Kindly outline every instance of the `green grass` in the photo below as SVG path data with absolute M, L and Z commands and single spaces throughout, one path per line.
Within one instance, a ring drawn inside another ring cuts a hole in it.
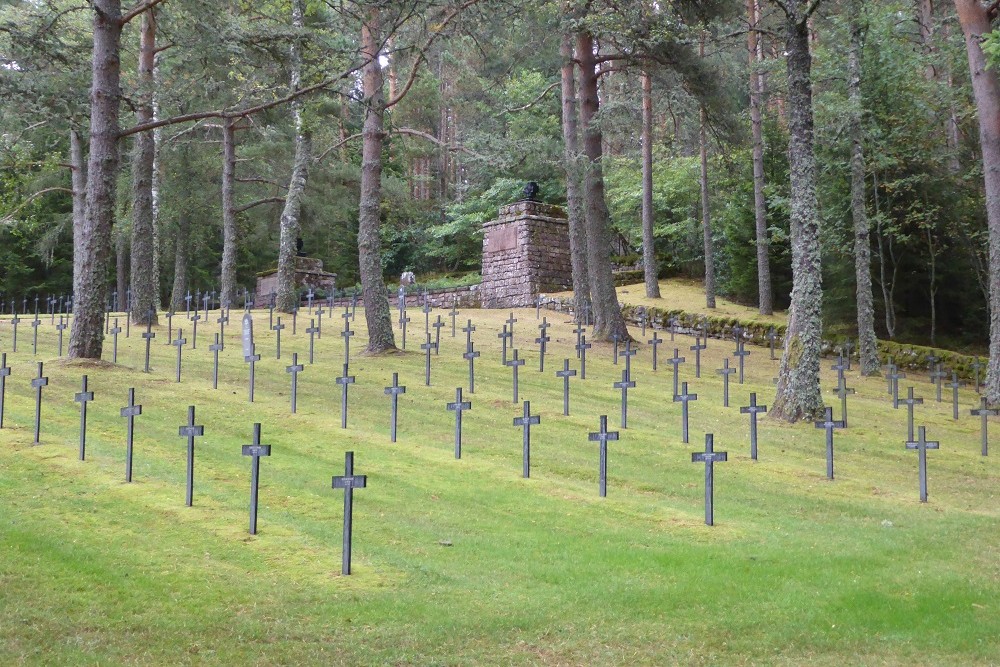
M 445 328 L 430 387 L 423 386 L 422 319 L 414 309 L 407 354 L 352 359 L 349 429 L 339 428 L 340 318 L 325 319 L 316 362 L 300 376 L 299 415 L 288 414 L 290 353 L 308 354 L 303 317 L 296 337 L 284 331 L 282 361 L 276 361 L 266 313 L 256 315 L 260 361 L 256 404 L 246 402 L 247 372 L 235 334 L 228 337 L 219 390 L 212 390 L 208 327 L 200 326 L 198 350 L 184 350 L 184 384 L 173 383 L 175 352 L 161 327 L 153 347 L 155 373 L 144 375 L 139 334 L 120 342 L 119 366 L 66 364 L 54 360 L 55 334 L 46 323 L 39 344 L 51 384 L 45 389 L 42 445 L 32 447 L 34 361 L 28 327 L 23 327 L 8 384 L 5 428 L 0 431 L 0 664 L 307 664 L 340 665 L 995 664 L 1000 654 L 997 463 L 979 455 L 978 420 L 967 416 L 976 394 L 962 391 L 962 420 L 952 423 L 949 403 L 937 404 L 925 378 L 910 378 L 927 402 L 916 414 L 943 449 L 929 453 L 930 503 L 918 503 L 916 453 L 904 450 L 905 412 L 892 410 L 883 381 L 849 374 L 851 429 L 836 433 L 836 482 L 825 480 L 823 432 L 807 424 L 760 423 L 760 461 L 749 460 L 748 420 L 737 411 L 752 390 L 769 403 L 777 364 L 753 347 L 745 386 L 731 384 L 732 408 L 722 408 L 718 367 L 733 345 L 713 339 L 704 355 L 701 380 L 688 362 L 680 372 L 701 398 L 692 406 L 692 443 L 681 444 L 679 406 L 670 401 L 671 374 L 663 359 L 694 342 L 681 335 L 660 347 L 661 368 L 653 375 L 647 345 L 636 358 L 628 427 L 610 447 L 608 498 L 597 497 L 597 446 L 586 439 L 603 413 L 617 430 L 620 404 L 608 345 L 590 349 L 586 380 L 572 379 L 572 416 L 562 417 L 561 383 L 553 373 L 572 352 L 571 325 L 556 314 L 545 374 L 538 374 L 535 311 L 518 311 L 517 338 L 522 355 L 521 394 L 543 420 L 532 432 L 532 478 L 521 479 L 521 431 L 511 423 L 522 409 L 511 402 L 510 369 L 500 367 L 497 332 L 507 312 L 462 311 L 477 322 L 477 387 L 465 419 L 463 459 L 453 459 L 453 415 L 444 408 L 467 378 L 463 334 Z M 330 477 L 343 472 L 344 450 L 355 450 L 356 474 L 368 474 L 368 487 L 355 493 L 354 575 L 340 577 L 342 493 L 330 489 Z M 257 420 L 274 455 L 262 461 L 259 535 L 247 534 L 249 460 L 239 455 Z M 730 457 L 716 468 L 716 527 L 703 525 L 703 466 L 690 463 L 707 430 Z M 194 508 L 184 508 L 185 440 L 176 435 L 191 403 L 206 433 L 196 444 Z M 134 484 L 124 484 L 124 420 L 117 415 L 132 385 L 145 413 L 137 419 Z M 71 400 L 85 371 L 98 399 L 90 404 L 87 462 L 77 461 L 78 406 Z M 409 390 L 401 399 L 399 443 L 389 444 L 387 387 L 395 370 Z M 366 328 L 359 308 L 351 350 L 362 350 Z M 0 349 L 9 350 L 9 324 L 1 323 Z M 835 374 L 826 370 L 823 383 L 828 392 Z

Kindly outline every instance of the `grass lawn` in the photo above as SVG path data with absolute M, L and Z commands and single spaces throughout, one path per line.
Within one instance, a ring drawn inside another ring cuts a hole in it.
M 598 498 L 598 447 L 587 438 L 603 413 L 619 428 L 621 370 L 606 344 L 589 349 L 586 380 L 571 379 L 571 417 L 562 416 L 562 382 L 554 374 L 567 356 L 577 368 L 570 322 L 555 312 L 544 374 L 538 372 L 535 310 L 517 311 L 516 344 L 527 363 L 520 371 L 521 396 L 542 419 L 532 431 L 532 478 L 521 478 L 521 405 L 512 403 L 511 370 L 500 366 L 499 331 L 507 311 L 462 311 L 477 324 L 476 390 L 464 418 L 463 458 L 453 458 L 454 414 L 444 408 L 468 379 L 464 335 L 444 328 L 429 387 L 424 386 L 423 314 L 412 308 L 407 353 L 376 358 L 356 356 L 366 342 L 361 308 L 353 327 L 348 429 L 340 429 L 341 318 L 325 316 L 314 365 L 308 365 L 307 316 L 282 333 L 282 360 L 277 360 L 266 311 L 255 313 L 258 349 L 256 402 L 250 405 L 235 313 L 221 358 L 219 390 L 212 390 L 210 337 L 217 328 L 200 323 L 197 350 L 184 349 L 183 384 L 174 383 L 176 348 L 166 345 L 166 326 L 156 329 L 152 374 L 143 374 L 143 340 L 119 338 L 119 364 L 66 364 L 55 359 L 55 332 L 46 319 L 39 332 L 39 355 L 31 355 L 31 327 L 21 325 L 17 353 L 10 353 L 10 324 L 0 321 L 0 349 L 9 352 L 4 429 L 0 430 L 0 664 L 443 665 L 995 664 L 1000 661 L 1000 475 L 995 458 L 979 455 L 979 420 L 967 414 L 979 397 L 963 389 L 958 422 L 924 377 L 908 377 L 925 401 L 916 416 L 942 448 L 929 453 L 930 503 L 918 502 L 917 453 L 904 449 L 906 410 L 893 411 L 883 380 L 851 373 L 850 428 L 836 433 L 836 482 L 825 479 L 824 433 L 809 424 L 790 425 L 761 419 L 759 462 L 749 459 L 748 418 L 738 412 L 752 391 L 769 404 L 777 365 L 763 348 L 751 348 L 745 385 L 731 383 L 731 408 L 722 408 L 721 360 L 735 349 L 731 342 L 711 340 L 697 380 L 686 336 L 662 343 L 656 374 L 646 343 L 634 359 L 628 428 L 609 447 L 608 498 Z M 355 451 L 355 473 L 368 475 L 368 487 L 354 492 L 354 574 L 340 577 L 343 493 L 331 489 L 331 476 L 342 474 L 346 450 Z M 258 421 L 273 455 L 261 461 L 259 535 L 248 535 L 249 459 L 240 455 Z M 708 431 L 730 460 L 716 465 L 715 527 L 703 525 L 704 466 L 690 462 Z M 700 398 L 691 405 L 691 444 L 681 443 L 680 405 L 672 402 L 671 355 L 675 346 L 689 359 L 679 372 Z M 184 507 L 185 439 L 177 435 L 192 404 L 206 434 L 196 442 L 194 507 Z M 118 415 L 132 386 L 144 412 L 136 421 L 134 483 L 124 483 L 125 420 Z M 78 461 L 78 390 L 84 372 L 97 399 L 90 404 L 87 461 Z M 39 359 L 46 361 L 41 446 L 32 446 L 34 394 L 29 384 Z M 399 442 L 390 445 L 388 386 L 395 371 L 408 391 L 400 399 Z M 298 415 L 289 410 L 291 352 L 307 367 L 299 377 Z M 834 406 L 835 373 L 824 369 L 824 388 Z

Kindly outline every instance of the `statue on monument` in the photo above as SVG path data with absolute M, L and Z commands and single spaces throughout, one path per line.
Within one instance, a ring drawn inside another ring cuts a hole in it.
M 538 183 L 530 180 L 523 189 L 522 194 L 522 201 L 540 202 L 539 193 L 540 195 L 540 189 Z

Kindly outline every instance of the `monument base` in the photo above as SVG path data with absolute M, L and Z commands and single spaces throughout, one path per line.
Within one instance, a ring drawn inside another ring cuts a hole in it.
M 325 295 L 331 295 L 335 287 L 336 274 L 325 272 L 323 268 L 323 261 L 315 258 L 297 257 L 294 259 L 295 269 L 295 282 L 298 289 L 311 289 L 315 292 L 321 291 Z M 271 294 L 277 294 L 278 276 L 277 268 L 258 274 L 255 295 L 254 307 L 267 307 L 271 299 Z

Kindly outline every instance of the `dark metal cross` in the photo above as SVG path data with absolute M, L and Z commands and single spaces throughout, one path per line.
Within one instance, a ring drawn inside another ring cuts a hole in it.
M 109 330 L 113 338 L 112 359 L 112 363 L 117 364 L 118 335 L 122 330 L 119 324 L 118 318 L 115 318 L 115 326 Z
M 201 315 L 196 311 L 194 315 L 190 318 L 193 324 L 192 335 L 192 350 L 196 349 L 197 333 L 198 322 L 202 319 Z M 279 320 L 280 323 L 280 317 Z
M 153 316 L 154 314 L 152 310 L 147 315 L 147 324 L 146 331 L 141 335 L 145 342 L 145 359 L 144 372 L 149 373 L 150 371 L 150 355 L 151 341 L 155 338 L 156 334 L 151 329 Z
M 407 329 L 407 323 L 409 323 L 411 318 L 405 315 L 405 310 L 400 314 L 399 323 L 401 327 L 402 341 L 402 349 L 405 350 L 406 349 Z
M 11 321 L 12 326 L 13 330 L 13 336 L 12 351 L 16 353 L 17 351 L 17 329 L 19 322 L 22 320 L 15 314 Z
M 179 437 L 187 437 L 187 460 L 186 483 L 186 498 L 185 503 L 189 508 L 193 503 L 194 471 L 194 451 L 195 437 L 200 437 L 204 435 L 204 425 L 195 425 L 195 406 L 189 406 L 188 411 L 188 423 L 179 427 Z
M 889 363 L 889 371 L 886 376 L 889 384 L 889 390 L 893 397 L 893 405 L 894 409 L 898 409 L 899 403 L 898 389 L 899 379 L 906 379 L 906 374 L 898 371 L 897 367 L 893 364 Z
M 467 347 L 467 351 L 463 354 L 463 358 L 467 359 L 469 364 L 469 394 L 475 393 L 474 360 L 480 356 L 480 352 L 475 350 L 472 342 L 470 341 Z
M 255 353 L 255 344 L 253 347 L 254 354 L 245 357 L 245 362 L 249 363 L 250 367 L 249 372 L 249 402 L 254 402 L 255 382 L 255 363 L 261 359 L 261 355 Z
M 948 387 L 952 389 L 953 397 L 953 419 L 957 421 L 959 417 L 959 387 L 963 384 L 959 382 L 957 376 L 957 372 L 952 371 L 952 381 L 946 385 Z
M 33 355 L 37 353 L 38 329 L 41 324 L 41 321 L 38 316 L 37 310 L 36 308 L 35 319 L 31 323 L 33 330 Z
M 847 408 L 847 396 L 855 393 L 855 389 L 846 386 L 846 379 L 841 375 L 836 392 L 837 396 L 840 398 L 842 411 L 841 413 L 842 417 L 841 421 L 843 422 L 845 429 L 848 425 Z
M 321 304 L 316 311 L 317 318 L 316 319 L 316 336 L 321 339 L 322 337 L 322 318 L 325 312 L 324 308 Z
M 398 396 L 406 393 L 406 387 L 398 384 L 398 372 L 392 373 L 392 386 L 384 388 L 384 393 L 390 397 L 391 410 L 390 431 L 391 442 L 395 443 L 397 439 Z
M 455 459 L 461 459 L 462 434 L 462 415 L 463 411 L 473 408 L 471 402 L 462 400 L 462 388 L 456 388 L 455 401 L 447 404 L 447 410 L 456 412 L 455 437 Z
M 853 345 L 849 337 L 841 347 L 842 353 L 846 360 L 846 370 L 851 370 L 851 354 L 853 347 Z
M 142 406 L 135 403 L 135 392 L 134 388 L 129 388 L 128 393 L 128 404 L 120 409 L 120 413 L 121 417 L 127 418 L 126 447 L 126 482 L 132 482 L 134 423 L 135 417 L 142 414 Z
M 524 478 L 530 478 L 530 426 L 540 424 L 540 415 L 530 415 L 530 401 L 524 401 L 523 408 L 524 409 L 523 416 L 513 420 L 513 425 L 518 426 L 522 426 L 523 432 L 523 457 L 522 474 Z
M 674 348 L 674 354 L 672 358 L 668 359 L 668 363 L 672 364 L 673 370 L 673 390 L 672 395 L 676 395 L 678 390 L 679 382 L 679 365 L 686 361 L 685 357 L 679 357 L 679 348 Z
M 519 321 L 514 316 L 513 312 L 511 310 L 509 317 L 506 321 L 508 330 L 509 331 L 510 341 L 509 341 L 512 348 L 514 347 L 514 324 Z
M 457 298 L 453 300 L 453 304 L 452 308 L 449 313 L 451 320 L 451 337 L 456 337 L 456 319 L 459 312 L 457 309 Z
M 671 316 L 668 321 L 668 326 L 670 333 L 672 343 L 675 339 L 675 336 L 677 332 L 679 324 L 679 319 L 675 316 Z
M 928 498 L 927 483 L 927 449 L 940 449 L 940 443 L 936 441 L 928 441 L 926 438 L 926 427 L 921 425 L 918 429 L 918 436 L 916 440 L 908 440 L 905 444 L 906 449 L 918 451 L 919 490 L 920 494 L 920 502 L 926 503 Z
M 6 379 L 11 375 L 11 369 L 6 362 L 6 353 L 0 353 L 0 429 L 3 428 L 4 410 Z
M 75 394 L 74 400 L 81 404 L 81 413 L 79 443 L 79 460 L 85 461 L 86 439 L 87 413 L 87 404 L 94 399 L 94 393 L 88 390 L 88 376 L 83 374 L 82 378 L 81 391 Z
M 607 443 L 610 441 L 619 441 L 619 432 L 609 432 L 607 429 L 607 415 L 601 415 L 599 421 L 599 432 L 590 432 L 587 439 L 591 442 L 599 442 L 599 493 L 600 497 L 606 497 L 607 483 Z
M 981 456 L 988 456 L 988 442 L 987 438 L 988 424 L 988 418 L 991 416 L 996 416 L 1000 415 L 1000 409 L 989 409 L 986 397 L 981 397 L 980 408 L 970 410 L 970 415 L 981 417 Z M 0 377 L 0 401 L 2 401 L 2 377 Z M 2 403 L 0 403 L 0 420 L 2 420 Z M 4 369 L 0 367 L 0 374 Z M 0 427 L 2 427 L 2 421 L 0 421 Z
M 616 366 L 618 363 L 618 358 L 620 335 L 616 332 L 611 335 L 613 343 L 613 361 Z
M 757 460 L 757 446 L 758 442 L 757 431 L 757 415 L 760 413 L 766 413 L 768 408 L 764 405 L 758 405 L 756 401 L 756 393 L 751 391 L 750 398 L 750 405 L 739 408 L 742 414 L 750 414 L 750 428 L 751 460 Z
M 513 376 L 513 398 L 512 402 L 515 403 L 519 402 L 518 373 L 519 367 L 525 364 L 525 360 L 518 357 L 518 352 L 515 348 L 513 351 L 513 357 L 505 363 L 512 368 Z
M 827 476 L 830 480 L 834 479 L 833 452 L 833 433 L 834 429 L 844 428 L 847 425 L 842 421 L 835 421 L 832 417 L 832 408 L 828 407 L 825 410 L 825 420 L 815 422 L 815 427 L 825 429 L 826 433 L 826 446 Z
M 682 443 L 689 443 L 689 402 L 698 399 L 698 394 L 688 393 L 688 383 L 683 381 L 681 393 L 673 395 L 673 402 L 682 402 Z
M 620 427 L 627 430 L 627 395 L 628 389 L 636 387 L 636 382 L 629 378 L 628 370 L 622 370 L 622 380 L 614 383 L 613 387 L 621 390 L 621 418 Z
M 730 368 L 729 363 L 729 358 L 724 358 L 724 365 L 722 369 L 717 369 L 715 373 L 722 375 L 724 388 L 723 397 L 723 403 L 724 407 L 729 407 L 729 376 L 735 373 L 737 369 Z
M 696 361 L 695 372 L 696 378 L 700 378 L 700 359 L 701 351 L 707 348 L 707 340 L 704 344 L 702 341 L 703 340 L 700 336 L 696 335 L 696 343 L 692 346 L 689 349 L 695 352 L 696 358 L 695 356 Z
M 843 356 L 838 356 L 838 362 L 830 367 L 832 371 L 833 370 L 837 371 L 838 375 L 838 385 L 844 380 L 844 372 L 847 368 L 847 365 L 845 364 Z
M 581 344 L 583 335 L 586 331 L 586 328 L 581 324 L 577 324 L 576 328 L 572 330 L 575 335 L 576 333 L 576 345 L 578 346 Z M 576 356 L 579 358 L 581 354 L 578 347 Z
M 348 451 L 345 455 L 345 475 L 332 477 L 332 489 L 344 489 L 343 549 L 342 562 L 342 575 L 351 575 L 351 569 L 353 506 L 353 491 L 357 488 L 365 488 L 367 480 L 365 475 L 354 475 L 354 451 Z
M 311 314 L 313 306 L 313 302 L 315 298 L 315 295 L 311 287 L 309 289 L 306 296 L 307 297 L 308 311 Z
M 180 384 L 181 380 L 182 350 L 187 341 L 183 336 L 182 329 L 178 328 L 178 338 L 173 341 L 173 345 L 177 348 L 176 371 L 176 382 Z
M 427 296 L 425 292 L 424 299 L 424 304 L 421 311 L 425 314 L 425 333 L 428 333 L 430 329 L 429 316 L 432 309 L 427 299 Z
M 467 326 L 461 329 L 465 334 L 466 332 L 467 344 L 466 346 L 468 350 L 472 342 L 472 333 L 476 331 L 476 326 L 472 324 L 471 319 L 467 319 Z
M 59 351 L 58 356 L 61 357 L 63 356 L 63 345 L 64 331 L 68 326 L 64 319 L 63 315 L 60 315 L 59 324 L 55 327 L 58 333 L 58 349 Z
M 581 367 L 580 376 L 582 380 L 586 380 L 586 350 L 591 348 L 592 344 L 586 342 L 586 336 L 584 335 L 581 343 L 577 344 L 576 349 L 581 362 Z
M 502 342 L 502 355 L 501 359 L 502 365 L 507 365 L 508 360 L 507 356 L 508 344 L 508 340 L 512 340 L 512 334 L 508 332 L 507 325 L 503 324 L 502 331 L 497 336 Z
M 617 354 L 625 359 L 625 369 L 627 377 L 631 378 L 631 358 L 637 354 L 638 350 L 631 347 L 631 340 L 627 340 L 625 348 Z
M 310 319 L 310 326 L 305 330 L 309 335 L 309 363 L 310 365 L 314 363 L 314 343 L 315 335 L 318 331 L 318 329 L 315 325 L 315 319 Z
M 775 340 L 779 337 L 776 333 L 775 329 L 772 325 L 769 330 L 767 337 L 769 341 L 770 359 L 772 360 L 776 360 L 775 353 Z
M 975 389 L 977 394 L 981 392 L 980 383 L 980 372 L 985 366 L 977 355 L 970 367 L 974 370 L 975 378 Z
M 431 336 L 429 332 L 426 332 L 426 342 L 419 347 L 425 351 L 425 386 L 430 386 L 431 366 L 431 351 L 436 348 L 435 344 L 431 342 Z
M 733 354 L 738 358 L 738 383 L 742 385 L 744 382 L 744 378 L 745 358 L 749 356 L 750 352 L 745 349 L 744 341 L 741 338 L 737 340 L 737 348 Z
M 291 411 L 294 415 L 297 411 L 297 375 L 304 370 L 304 366 L 298 363 L 297 353 L 293 353 L 292 364 L 286 367 L 286 372 L 291 374 Z
M 342 387 L 341 406 L 341 421 L 343 430 L 347 428 L 348 385 L 355 383 L 355 376 L 348 376 L 348 363 L 343 364 L 343 375 L 335 379 L 335 383 Z
M 658 345 L 663 342 L 663 339 L 659 338 L 655 329 L 654 329 L 652 338 L 647 342 L 652 345 L 652 368 L 654 372 L 657 371 L 658 361 Z M 676 349 L 675 351 L 675 357 L 676 355 Z
M 539 372 L 544 372 L 544 364 L 546 349 L 546 345 L 551 339 L 543 330 L 542 335 L 536 338 L 535 342 L 539 344 Z
M 166 345 L 171 345 L 173 340 L 172 329 L 172 319 L 174 315 L 173 311 L 169 311 L 165 314 L 168 321 L 168 336 L 166 341 Z
M 276 359 L 281 359 L 281 331 L 287 327 L 281 322 L 281 318 L 280 315 L 277 319 L 277 324 L 270 328 L 276 332 Z
M 253 436 L 251 444 L 242 446 L 242 456 L 251 456 L 251 479 L 249 533 L 254 536 L 257 532 L 259 473 L 259 457 L 271 455 L 271 445 L 261 445 L 260 439 L 261 435 L 261 423 L 255 423 L 253 427 Z
M 713 434 L 705 434 L 705 452 L 692 452 L 691 457 L 692 462 L 705 464 L 705 523 L 710 526 L 714 525 L 714 462 L 727 462 L 727 452 L 714 452 L 714 438 Z
M 435 355 L 439 354 L 440 344 L 440 332 L 444 324 L 440 315 L 437 315 L 437 318 L 434 324 L 430 325 L 435 329 L 435 346 L 434 344 Z
M 900 399 L 898 403 L 907 405 L 908 419 L 907 441 L 912 441 L 914 438 L 914 406 L 918 404 L 923 404 L 923 398 L 914 398 L 914 389 L 911 385 L 908 390 L 906 399 Z
M 219 324 L 220 328 L 219 336 L 219 340 L 223 347 L 222 348 L 224 351 L 224 344 L 225 338 L 224 334 L 225 326 L 229 321 L 228 313 L 223 311 L 220 308 L 220 315 L 217 319 L 217 323 Z
M 937 363 L 935 366 L 935 370 L 929 374 L 930 381 L 936 384 L 936 402 L 942 402 L 942 380 L 947 377 L 947 373 L 941 369 L 941 364 Z
M 222 345 L 220 342 L 220 335 L 216 333 L 214 343 L 210 345 L 209 349 L 213 354 L 213 390 L 218 388 L 219 353 L 222 349 Z
M 563 369 L 556 372 L 556 376 L 563 379 L 563 386 L 564 392 L 563 400 L 564 416 L 568 416 L 570 414 L 569 409 L 569 400 L 570 394 L 569 390 L 570 384 L 570 378 L 576 375 L 578 371 L 569 368 L 569 359 L 565 359 Z
M 646 334 L 647 315 L 644 309 L 640 314 L 639 319 L 641 327 L 641 335 L 644 337 Z
M 345 362 L 349 362 L 349 356 L 350 338 L 355 335 L 355 332 L 349 328 L 349 320 L 345 317 L 344 325 L 345 329 L 341 332 L 341 336 L 344 338 L 345 352 Z

